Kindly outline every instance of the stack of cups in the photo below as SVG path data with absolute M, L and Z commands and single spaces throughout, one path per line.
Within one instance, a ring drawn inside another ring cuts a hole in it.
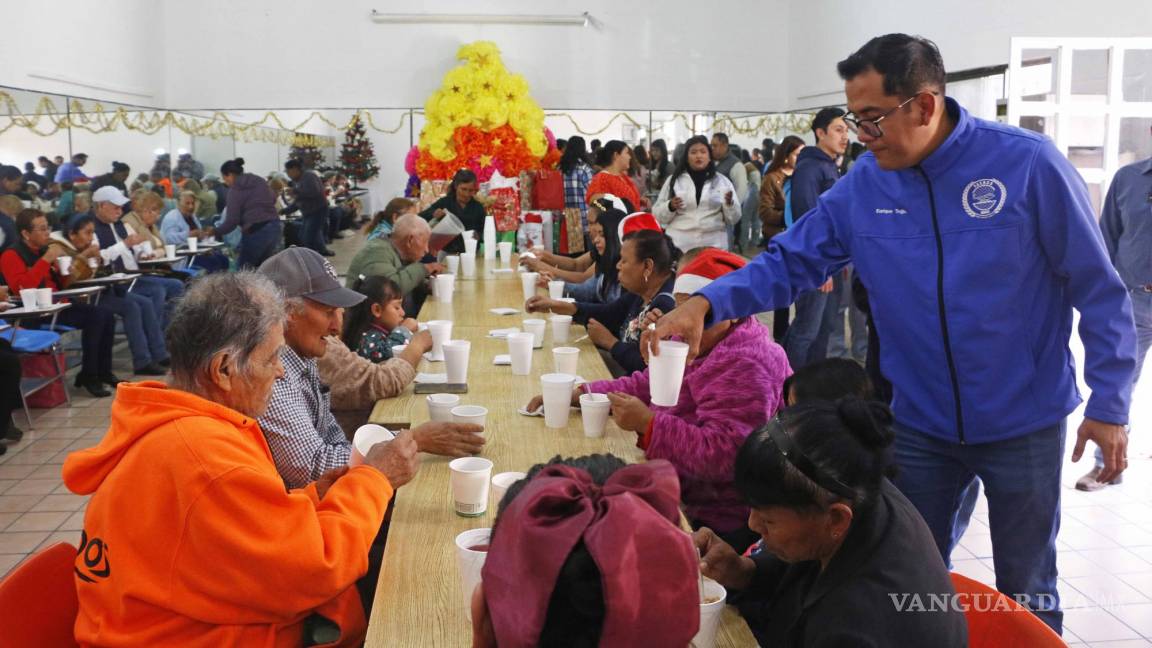
M 446 255 L 445 260 L 449 275 L 456 275 L 459 273 L 460 261 L 460 255 L 456 254 L 452 255 Z
M 549 319 L 552 326 L 553 344 L 565 344 L 568 342 L 571 324 L 573 318 L 569 315 L 552 315 Z
M 531 370 L 532 360 L 532 351 L 534 344 L 534 335 L 529 332 L 518 332 L 507 336 L 511 361 L 512 375 L 529 375 Z
M 523 297 L 526 302 L 528 300 L 536 294 L 536 282 L 539 276 L 537 272 L 526 272 L 521 274 Z
M 442 348 L 446 366 L 447 380 L 448 384 L 466 384 L 471 344 L 468 340 L 450 340 L 443 343 Z
M 455 274 L 440 274 L 435 277 L 436 295 L 438 303 L 451 303 L 453 297 Z
M 465 251 L 460 257 L 460 263 L 463 276 L 468 279 L 474 279 L 476 275 L 476 259 L 477 241 L 472 231 L 466 231 L 463 236 Z
M 563 294 L 565 282 L 560 280 L 552 280 L 548 282 L 549 296 L 551 299 L 558 300 L 563 298 Z
M 510 242 L 500 242 L 497 244 L 500 261 L 500 265 L 503 267 L 509 267 L 511 263 L 512 250 L 513 244 Z
M 542 348 L 544 338 L 546 323 L 543 319 L 527 319 L 522 321 L 525 332 L 531 333 L 534 337 L 533 348 Z
M 677 405 L 685 368 L 687 355 L 689 348 L 686 343 L 666 340 L 659 343 L 659 355 L 649 354 L 650 395 L 652 404 L 671 407 Z
M 563 374 L 577 375 L 579 353 L 579 349 L 574 347 L 554 347 L 553 352 L 556 373 Z
M 432 339 L 431 361 L 444 361 L 443 344 L 451 339 L 452 321 L 448 320 L 433 320 L 426 323 Z
M 356 466 L 364 463 L 366 457 L 372 447 L 376 444 L 393 440 L 395 436 L 392 432 L 382 426 L 374 424 L 366 424 L 358 428 L 354 434 L 352 451 L 349 461 L 349 466 Z
M 586 393 L 580 395 L 579 399 L 583 426 L 585 436 L 591 438 L 598 438 L 603 436 L 605 427 L 610 411 L 610 401 L 605 394 Z
M 464 611 L 467 618 L 471 622 L 471 602 L 474 590 L 481 581 L 481 572 L 486 560 L 490 540 L 491 528 L 482 528 L 465 531 L 456 536 L 455 541 Z
M 541 382 L 546 428 L 566 428 L 575 380 L 575 376 L 571 374 L 564 374 L 553 373 L 541 375 Z
M 701 648 L 714 648 L 720 624 L 726 601 L 726 589 L 713 579 L 703 578 L 702 583 L 699 630 L 689 645 Z
M 456 513 L 464 517 L 476 517 L 484 514 L 487 509 L 489 486 L 493 464 L 490 460 L 479 457 L 464 457 L 450 461 L 450 486 Z
M 449 422 L 453 421 L 452 409 L 459 405 L 460 399 L 458 394 L 438 393 L 428 395 L 426 400 L 429 412 L 429 420 L 439 422 Z

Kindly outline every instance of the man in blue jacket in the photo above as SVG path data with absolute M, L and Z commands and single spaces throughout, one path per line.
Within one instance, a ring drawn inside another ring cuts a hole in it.
M 1060 478 L 1067 416 L 1080 402 L 1069 343 L 1074 308 L 1081 313 L 1079 330 L 1086 352 L 1084 376 L 1092 391 L 1072 456 L 1078 461 L 1089 439 L 1103 452 L 1102 482 L 1118 476 L 1126 467 L 1126 431 L 1136 350 L 1131 302 L 1104 249 L 1083 180 L 1047 138 L 1031 132 L 974 118 L 944 93 L 945 69 L 935 44 L 920 38 L 896 34 L 875 38 L 839 65 L 851 113 L 848 118 L 869 150 L 810 212 L 743 269 L 719 279 L 661 319 L 647 339 L 682 336 L 695 350 L 707 321 L 736 318 L 784 306 L 851 262 L 868 291 L 886 376 L 893 383 L 898 485 L 924 517 L 946 561 L 950 555 L 957 512 L 964 489 L 978 476 L 985 485 L 998 588 L 1019 596 L 1052 628 L 1061 632 L 1055 542 L 1060 520 Z

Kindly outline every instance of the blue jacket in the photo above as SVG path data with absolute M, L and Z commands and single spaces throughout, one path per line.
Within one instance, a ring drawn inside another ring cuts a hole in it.
M 817 146 L 807 146 L 799 153 L 792 179 L 790 198 L 793 216 L 796 220 L 817 206 L 818 197 L 832 187 L 840 177 L 835 161 Z
M 851 261 L 867 290 L 881 348 L 881 366 L 894 388 L 893 409 L 898 422 L 953 443 L 983 443 L 1025 435 L 1063 420 L 1080 402 L 1069 343 L 1074 307 L 1081 313 L 1079 332 L 1086 350 L 1085 378 L 1092 391 L 1085 416 L 1104 422 L 1127 423 L 1136 350 L 1131 302 L 1105 251 L 1082 178 L 1049 140 L 1033 132 L 972 118 L 950 98 L 946 106 L 957 125 L 946 141 L 917 167 L 892 171 L 881 170 L 870 152 L 861 157 L 848 174 L 820 197 L 816 208 L 785 233 L 774 238 L 767 250 L 740 271 L 721 277 L 700 292 L 711 302 L 713 318 L 730 319 L 786 306 Z

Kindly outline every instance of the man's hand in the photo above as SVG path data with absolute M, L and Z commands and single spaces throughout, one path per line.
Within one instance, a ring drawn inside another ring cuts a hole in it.
M 704 297 L 697 295 L 663 316 L 656 323 L 655 330 L 645 329 L 642 334 L 640 342 L 640 350 L 647 363 L 650 351 L 655 355 L 659 355 L 658 341 L 677 336 L 689 345 L 688 362 L 698 354 L 700 341 L 704 327 L 704 320 L 711 308 L 710 303 Z
M 654 416 L 653 412 L 639 399 L 631 395 L 619 392 L 607 393 L 611 406 L 612 418 L 620 428 L 642 434 L 647 428 Z
M 602 324 L 595 319 L 590 319 L 586 327 L 589 337 L 596 346 L 602 349 L 610 349 L 618 342 L 618 338 L 614 335 Z
M 56 259 L 60 257 L 62 253 L 62 249 L 57 246 L 49 246 L 41 257 L 47 264 L 52 264 Z
M 752 559 L 740 555 L 729 545 L 721 539 L 709 528 L 703 527 L 692 534 L 693 541 L 701 555 L 701 573 L 729 589 L 740 590 L 746 589 L 751 583 L 755 573 L 755 564 Z
M 525 301 L 525 310 L 530 313 L 535 312 L 545 312 L 549 311 L 554 301 L 549 298 L 539 295 L 534 295 Z
M 1073 462 L 1078 462 L 1082 456 L 1086 446 L 1087 441 L 1091 440 L 1099 447 L 1103 455 L 1104 467 L 1102 471 L 1095 479 L 1101 483 L 1109 483 L 1122 474 L 1128 465 L 1127 454 L 1127 434 L 1125 426 L 1101 422 L 1086 417 L 1077 432 L 1077 438 L 1072 457 Z
M 483 427 L 473 424 L 429 421 L 412 429 L 412 434 L 420 451 L 443 456 L 454 457 L 472 456 L 480 453 L 485 443 L 485 439 L 479 433 L 483 431 Z
M 819 288 L 819 292 L 827 294 L 832 292 L 834 288 L 834 282 L 832 278 L 830 278 Z
M 446 215 L 447 211 L 443 208 L 437 208 L 433 213 L 433 218 L 441 218 Z
M 365 465 L 370 465 L 383 473 L 394 489 L 399 488 L 413 479 L 419 467 L 418 447 L 411 431 L 404 430 L 393 441 L 374 445 L 365 458 Z
M 435 262 L 431 263 L 427 263 L 423 264 L 425 268 L 428 275 L 433 276 L 442 273 L 446 271 L 446 267 L 442 264 Z
M 318 498 L 322 500 L 331 486 L 341 477 L 348 472 L 349 466 L 340 466 L 324 472 L 315 482 Z
M 140 234 L 132 234 L 124 239 L 123 242 L 129 247 L 133 247 L 141 243 L 146 239 Z

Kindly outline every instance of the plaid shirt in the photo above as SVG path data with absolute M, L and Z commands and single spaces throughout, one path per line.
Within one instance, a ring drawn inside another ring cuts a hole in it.
M 289 489 L 300 488 L 315 480 L 325 471 L 347 464 L 351 453 L 351 445 L 331 412 L 329 387 L 321 383 L 316 360 L 302 358 L 286 345 L 280 353 L 286 375 L 275 382 L 266 412 L 259 420 L 278 471 Z
M 571 173 L 563 174 L 564 187 L 566 208 L 579 208 L 581 212 L 582 227 L 587 231 L 587 206 L 586 199 L 587 189 L 592 177 L 592 169 L 584 161 L 579 161 Z

